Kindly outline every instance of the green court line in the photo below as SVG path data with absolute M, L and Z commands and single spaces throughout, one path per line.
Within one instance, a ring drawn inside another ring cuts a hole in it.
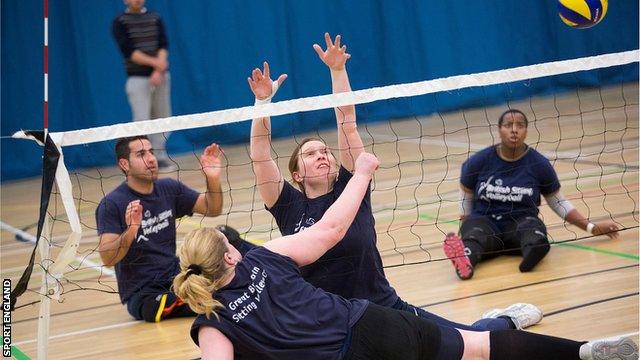
M 560 243 L 555 245 L 575 248 L 583 250 L 591 251 L 604 254 L 620 257 L 633 260 L 640 261 L 640 256 L 638 255 L 607 250 L 594 247 L 590 246 L 583 245 L 570 243 Z
M 14 346 L 12 346 L 12 354 L 15 359 L 20 360 L 32 360 L 28 356 L 18 349 L 18 347 Z
M 14 358 L 18 360 L 31 360 L 31 358 L 30 358 L 20 350 L 19 349 L 17 346 L 13 345 L 11 345 L 11 353 L 13 357 Z M 0 336 L 0 340 L 4 340 L 4 338 Z
M 626 253 L 607 250 L 585 245 L 569 243 L 558 243 L 554 245 L 569 247 L 610 255 L 628 259 L 638 261 L 640 261 L 640 255 Z M 419 218 L 425 220 L 435 220 L 435 217 L 430 216 L 426 214 L 420 214 Z M 449 221 L 445 221 L 440 223 L 458 223 L 460 220 L 451 220 Z
M 437 220 L 437 218 L 424 213 L 419 215 L 419 219 L 424 220 Z M 461 221 L 458 219 L 456 219 L 454 220 L 441 221 L 437 223 L 439 224 L 446 224 L 455 223 L 457 224 Z

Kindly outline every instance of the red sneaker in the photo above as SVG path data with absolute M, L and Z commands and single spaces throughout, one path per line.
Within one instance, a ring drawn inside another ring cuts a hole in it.
M 451 260 L 456 271 L 457 276 L 461 279 L 464 280 L 470 279 L 473 275 L 473 267 L 468 256 L 465 252 L 465 247 L 463 242 L 458 235 L 454 233 L 450 233 L 445 237 L 443 248 L 445 255 Z

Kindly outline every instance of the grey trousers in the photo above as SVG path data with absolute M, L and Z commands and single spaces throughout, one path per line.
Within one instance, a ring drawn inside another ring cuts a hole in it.
M 125 87 L 127 96 L 130 104 L 133 117 L 133 121 L 147 120 L 167 117 L 171 116 L 170 91 L 170 74 L 166 71 L 164 82 L 158 86 L 152 86 L 149 82 L 149 77 L 141 76 L 132 76 L 128 77 Z M 149 138 L 154 148 L 156 156 L 159 160 L 163 160 L 167 159 L 166 146 L 166 140 L 169 136 L 170 132 L 165 133 L 150 134 Z

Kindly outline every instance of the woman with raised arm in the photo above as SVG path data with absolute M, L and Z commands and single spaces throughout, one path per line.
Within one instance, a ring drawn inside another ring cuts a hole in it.
M 367 192 L 372 175 L 379 163 L 375 156 L 363 152 L 355 163 L 354 172 L 341 194 L 318 221 L 304 231 L 272 240 L 264 245 L 250 250 L 243 256 L 232 246 L 221 232 L 210 228 L 200 228 L 188 234 L 180 250 L 180 272 L 173 281 L 174 291 L 199 315 L 191 327 L 191 337 L 200 348 L 203 359 L 337 359 L 400 359 L 404 360 L 445 359 L 598 359 L 605 355 L 629 359 L 637 355 L 637 347 L 632 340 L 625 338 L 592 343 L 580 342 L 513 330 L 475 332 L 437 326 L 434 322 L 359 299 L 348 300 L 315 287 L 302 279 L 298 268 L 314 263 L 327 251 L 339 243 L 357 214 L 361 201 Z
M 254 119 L 252 123 L 250 151 L 258 189 L 268 211 L 272 213 L 283 235 L 295 234 L 309 227 L 319 220 L 344 190 L 354 171 L 354 161 L 365 150 L 356 125 L 355 106 L 349 104 L 335 109 L 337 123 L 340 165 L 339 170 L 334 156 L 323 140 L 311 138 L 305 139 L 294 149 L 289 164 L 292 179 L 300 191 L 284 180 L 279 168 L 271 156 L 271 127 L 269 118 Z M 355 220 L 346 233 L 345 238 L 316 262 L 308 264 L 301 269 L 302 276 L 310 283 L 329 292 L 348 298 L 362 298 L 379 305 L 405 311 L 434 321 L 439 324 L 469 330 L 506 329 L 521 329 L 539 322 L 543 313 L 533 305 L 518 303 L 504 309 L 497 309 L 487 313 L 489 318 L 480 320 L 471 326 L 454 323 L 403 301 L 386 279 L 381 258 L 376 246 L 377 240 L 369 188 L 359 206 Z M 312 45 L 320 59 L 330 70 L 333 93 L 352 91 L 345 65 L 350 57 L 338 34 L 334 40 L 325 32 L 326 51 L 316 44 Z M 258 104 L 269 102 L 287 76 L 282 74 L 274 83 L 270 78 L 270 68 L 265 61 L 263 70 L 254 69 L 248 82 Z

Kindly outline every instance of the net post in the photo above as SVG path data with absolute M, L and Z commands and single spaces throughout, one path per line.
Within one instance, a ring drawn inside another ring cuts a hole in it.
M 50 324 L 50 299 L 49 295 L 50 287 L 49 283 L 50 279 L 48 271 L 49 267 L 43 269 L 41 282 L 40 295 L 41 300 L 40 305 L 38 321 L 37 351 L 38 359 L 46 359 L 48 351 L 48 344 Z M 38 246 L 38 252 L 44 266 L 44 260 L 50 258 L 50 245 L 46 238 L 48 235 L 50 239 L 51 227 L 48 218 L 45 218 L 43 231 Z
M 48 266 L 43 270 L 40 297 L 41 295 L 41 302 L 38 321 L 38 332 L 37 347 L 38 359 L 47 359 L 50 316 L 50 304 L 48 280 Z M 43 0 L 43 26 L 44 30 L 43 39 L 43 78 L 44 82 L 43 105 L 43 128 L 45 142 L 47 137 L 48 131 L 48 62 L 49 55 L 48 48 L 48 9 L 49 7 L 48 0 Z M 42 260 L 49 258 L 50 252 L 50 244 L 46 241 L 39 241 L 39 254 Z M 43 233 L 51 238 L 51 228 L 48 220 L 45 216 Z M 40 240 L 44 240 L 45 236 L 41 236 Z

